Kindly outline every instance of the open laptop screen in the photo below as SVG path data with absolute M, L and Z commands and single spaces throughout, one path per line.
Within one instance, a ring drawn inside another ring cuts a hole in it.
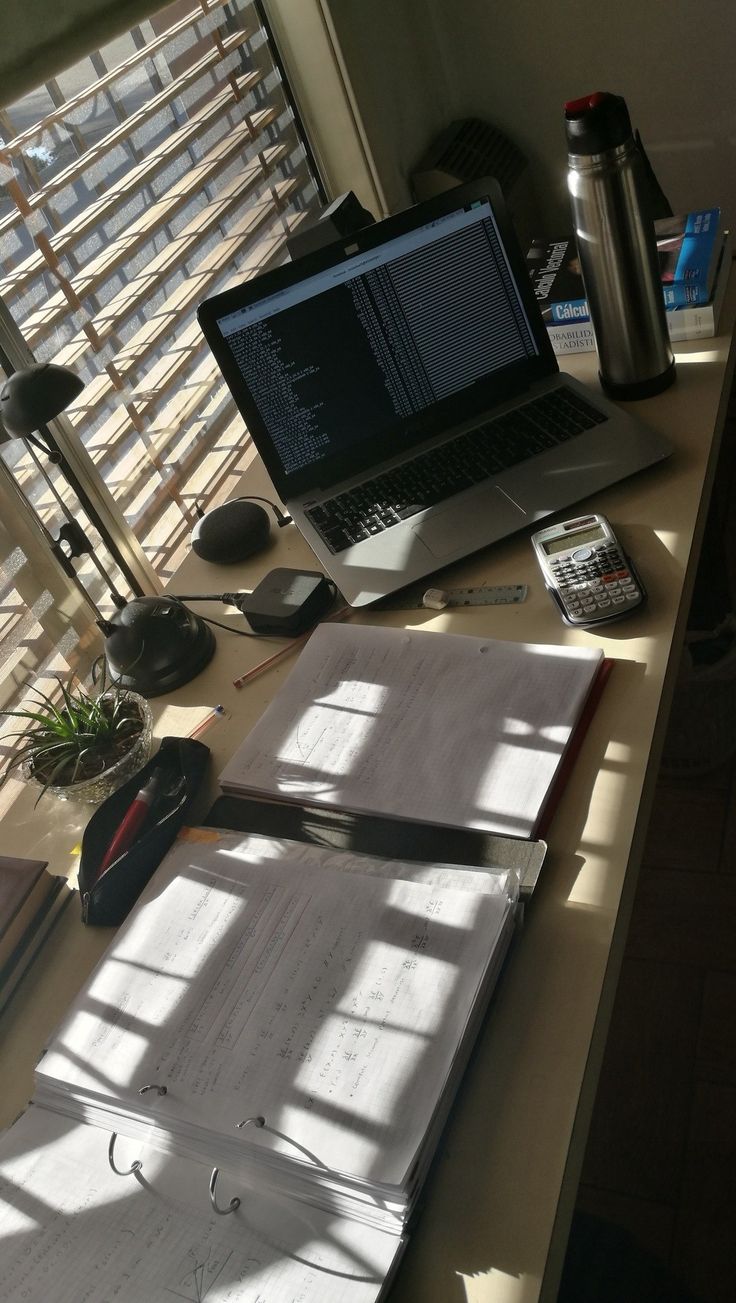
M 333 478 L 403 449 L 464 415 L 461 397 L 498 376 L 515 375 L 539 355 L 539 347 L 489 199 L 482 196 L 384 240 L 375 237 L 389 222 L 368 229 L 369 246 L 343 241 L 337 260 L 310 273 L 311 260 L 291 266 L 289 282 L 257 297 L 258 281 L 244 288 L 246 301 L 237 306 L 229 292 L 205 305 L 203 328 L 278 488 L 296 481 L 313 485 Z

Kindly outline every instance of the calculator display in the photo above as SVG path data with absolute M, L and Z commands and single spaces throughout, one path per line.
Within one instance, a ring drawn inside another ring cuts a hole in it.
M 542 545 L 546 554 L 550 555 L 576 547 L 602 540 L 605 536 L 604 532 L 600 527 L 596 526 L 559 537 L 543 543 Z

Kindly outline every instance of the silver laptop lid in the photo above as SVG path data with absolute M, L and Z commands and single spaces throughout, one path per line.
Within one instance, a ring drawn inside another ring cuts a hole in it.
M 425 439 L 517 395 L 558 368 L 497 184 L 487 179 L 451 191 L 206 301 L 197 312 L 201 327 L 282 501 L 336 485 L 416 446 Z

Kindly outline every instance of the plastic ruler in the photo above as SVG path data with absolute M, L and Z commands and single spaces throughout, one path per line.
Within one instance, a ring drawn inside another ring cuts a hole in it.
M 448 590 L 425 583 L 409 586 L 401 592 L 376 603 L 377 609 L 396 610 L 418 609 L 422 608 L 440 610 L 454 607 L 520 603 L 526 599 L 528 589 L 526 584 L 498 585 L 486 585 L 449 589 Z

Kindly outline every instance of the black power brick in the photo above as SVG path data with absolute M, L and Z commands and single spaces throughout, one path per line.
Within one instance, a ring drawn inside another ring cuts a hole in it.
M 336 596 L 336 587 L 323 573 L 282 568 L 276 568 L 267 574 L 250 595 L 241 595 L 238 604 L 255 633 L 279 636 L 293 636 L 306 631 L 328 611 Z

